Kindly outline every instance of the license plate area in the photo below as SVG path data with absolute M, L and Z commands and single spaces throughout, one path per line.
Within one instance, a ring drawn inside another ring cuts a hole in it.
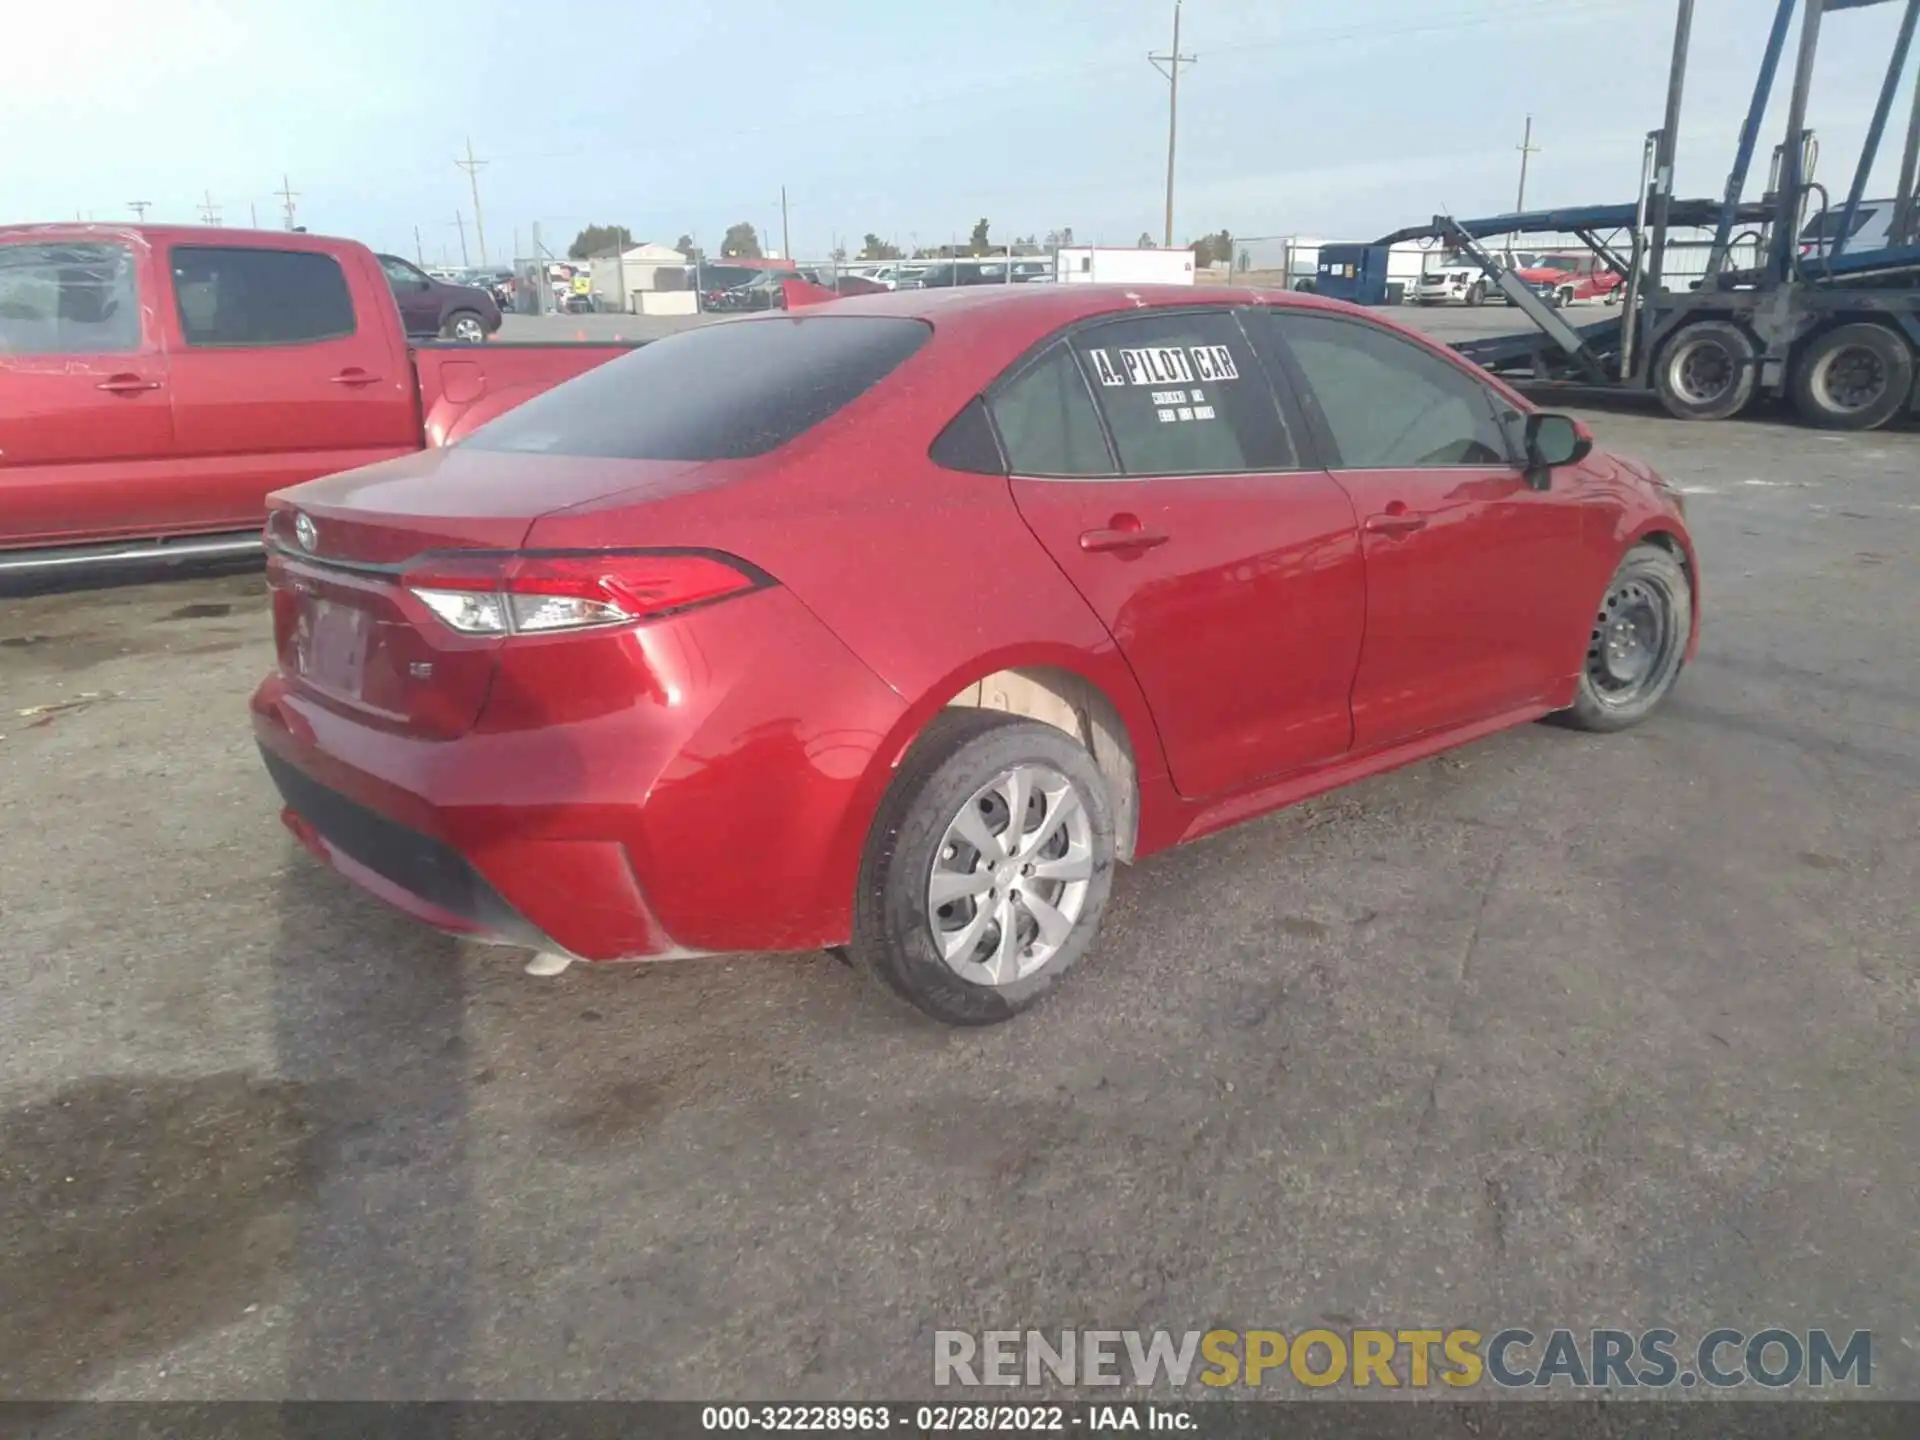
M 365 693 L 368 657 L 373 633 L 373 618 L 366 610 L 315 596 L 307 599 L 297 624 L 294 640 L 296 663 L 301 679 L 314 688 L 352 701 L 360 701 Z

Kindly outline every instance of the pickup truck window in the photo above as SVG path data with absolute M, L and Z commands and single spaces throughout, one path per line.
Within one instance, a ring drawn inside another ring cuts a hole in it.
M 0 246 L 0 354 L 104 354 L 137 352 L 141 343 L 140 310 L 132 251 L 122 244 L 90 243 L 14 244 Z
M 484 451 L 633 459 L 696 460 L 745 458 L 771 452 L 842 409 L 904 362 L 932 334 L 925 322 L 902 318 L 816 315 L 710 325 L 668 336 L 550 390 L 474 431 L 462 444 Z
M 179 314 L 187 343 L 195 347 L 280 346 L 344 337 L 355 333 L 355 317 L 348 283 L 337 260 L 326 254 L 253 248 L 182 246 L 172 249 L 171 260 Z

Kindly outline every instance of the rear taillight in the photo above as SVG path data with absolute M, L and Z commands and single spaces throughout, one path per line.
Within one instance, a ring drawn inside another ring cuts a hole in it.
M 587 552 L 488 552 L 424 557 L 406 569 L 401 579 L 408 591 L 451 629 L 469 635 L 543 634 L 632 624 L 770 585 L 767 576 L 732 558 L 710 552 L 623 550 Z

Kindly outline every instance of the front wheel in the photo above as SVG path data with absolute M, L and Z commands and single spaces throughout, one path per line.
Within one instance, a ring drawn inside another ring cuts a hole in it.
M 854 960 L 924 1012 L 951 1025 L 983 1025 L 1005 1020 L 1037 1001 L 1092 943 L 1109 893 L 1115 848 L 1113 813 L 1104 781 L 1090 754 L 1075 738 L 1050 726 L 993 711 L 954 709 L 942 712 L 914 745 L 880 808 L 863 861 L 850 954 Z
M 1465 297 L 1465 304 L 1470 307 L 1477 307 L 1482 306 L 1486 298 L 1486 288 L 1484 282 L 1475 281 L 1469 288 Z
M 484 321 L 478 313 L 468 310 L 456 311 L 448 318 L 443 328 L 445 336 L 461 343 L 478 344 L 485 340 L 487 332 Z
M 1915 357 L 1902 337 L 1880 325 L 1869 323 L 1844 324 L 1812 340 L 1794 366 L 1790 387 L 1797 413 L 1809 423 L 1838 430 L 1870 430 L 1885 424 L 1902 410 L 1914 386 Z
M 1553 718 L 1574 728 L 1603 733 L 1629 728 L 1647 717 L 1671 690 L 1681 670 L 1692 627 L 1692 592 L 1685 568 L 1669 550 L 1656 544 L 1642 544 L 1631 549 L 1611 580 L 1594 616 L 1574 705 Z

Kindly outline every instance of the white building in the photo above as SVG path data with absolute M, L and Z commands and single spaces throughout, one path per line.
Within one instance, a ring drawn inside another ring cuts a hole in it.
M 592 289 L 602 306 L 632 313 L 661 314 L 691 314 L 697 311 L 697 299 L 688 276 L 689 257 L 674 248 L 645 241 L 616 255 L 595 256 L 590 262 Z

